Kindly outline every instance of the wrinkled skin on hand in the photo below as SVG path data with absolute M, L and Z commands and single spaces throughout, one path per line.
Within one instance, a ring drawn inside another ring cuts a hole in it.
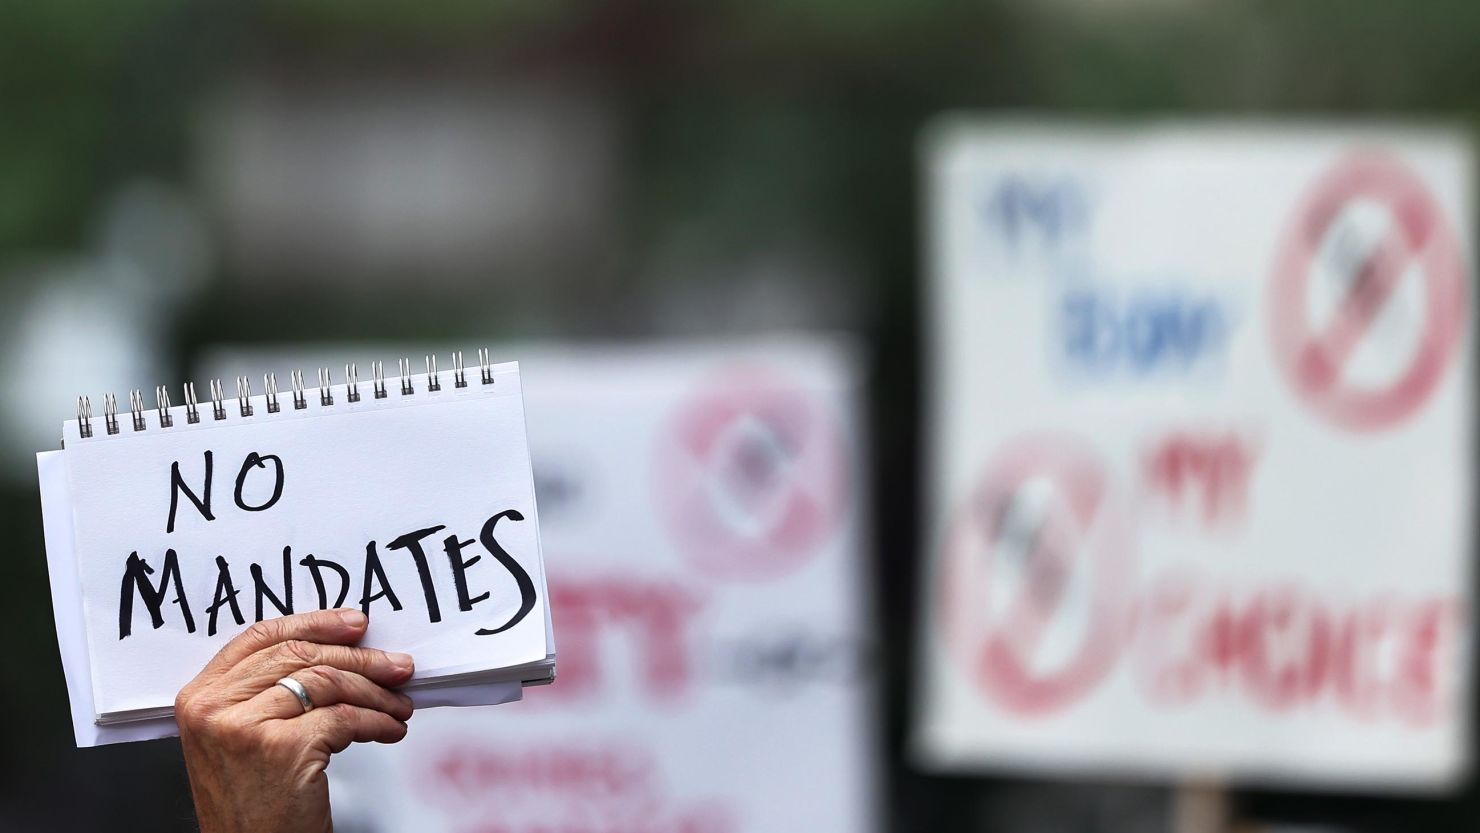
M 331 756 L 354 742 L 398 743 L 406 734 L 413 707 L 409 697 L 392 689 L 412 678 L 412 657 L 357 646 L 369 621 L 355 609 L 310 612 L 257 623 L 228 643 L 179 694 L 175 703 L 175 712 L 201 833 L 325 833 L 332 830 L 326 769 Z M 295 695 L 276 681 L 289 675 L 305 686 L 315 707 L 307 713 Z

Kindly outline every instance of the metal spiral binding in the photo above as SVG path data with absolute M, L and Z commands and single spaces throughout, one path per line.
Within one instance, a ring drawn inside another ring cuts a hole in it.
M 295 410 L 302 410 L 307 408 L 306 398 L 304 390 L 304 379 L 302 370 L 295 370 L 291 372 L 290 377 L 294 407 Z
M 264 383 L 265 397 L 267 408 L 269 413 L 278 413 L 280 409 L 278 398 L 278 389 L 274 373 L 269 372 L 264 375 Z
M 386 398 L 387 394 L 384 375 L 383 362 L 379 361 L 372 362 L 372 373 L 373 393 L 375 399 L 381 399 Z
M 160 428 L 176 427 L 171 395 L 167 386 L 160 385 L 155 388 L 157 420 Z M 85 440 L 95 436 L 91 398 L 79 395 L 77 402 L 78 435 Z M 183 383 L 182 398 L 187 424 L 195 425 L 201 422 L 201 408 L 194 383 Z M 128 397 L 133 431 L 140 432 L 148 429 L 142 390 L 133 388 Z M 237 376 L 237 411 L 243 419 L 254 416 L 251 383 L 249 376 Z M 211 411 L 214 421 L 227 420 L 226 394 L 220 378 L 210 380 Z M 268 413 L 281 413 L 282 404 L 275 372 L 264 373 L 264 399 Z M 104 427 L 108 435 L 120 434 L 117 397 L 105 393 L 102 407 Z M 295 369 L 290 375 L 291 395 L 294 411 L 308 409 L 304 372 Z M 399 391 L 402 396 L 413 396 L 416 392 L 410 357 L 398 358 Z M 319 367 L 318 374 L 320 408 L 335 405 L 332 374 L 328 367 Z M 378 400 L 388 398 L 388 387 L 383 362 L 374 360 L 371 365 L 372 396 Z M 347 363 L 344 387 L 346 401 L 357 404 L 361 399 L 357 364 Z M 425 357 L 427 393 L 441 392 L 443 387 L 436 355 L 428 353 Z M 451 357 L 453 384 L 457 390 L 469 387 L 463 351 L 454 351 Z M 496 384 L 489 349 L 479 347 L 477 355 L 482 385 Z
M 329 368 L 325 367 L 318 368 L 318 373 L 321 407 L 327 407 L 332 406 L 334 402 L 332 394 L 332 380 Z
M 479 360 L 481 367 L 481 372 L 482 384 L 489 385 L 494 383 L 493 373 L 489 356 L 489 352 L 487 348 L 479 348 Z
M 400 391 L 402 396 L 407 396 L 415 394 L 411 382 L 410 361 L 408 356 L 398 360 L 400 380 Z
M 187 422 L 190 424 L 197 424 L 200 418 L 199 414 L 197 398 L 195 388 L 193 383 L 186 383 L 183 387 L 184 393 L 185 405 L 187 413 Z
M 132 417 L 133 430 L 137 432 L 145 430 L 146 426 L 144 414 L 145 408 L 141 390 L 137 389 L 133 389 L 130 393 L 130 409 Z
M 167 386 L 156 386 L 156 399 L 158 415 L 158 421 L 161 428 L 168 428 L 173 427 L 173 418 L 169 411 L 171 404 Z
M 109 435 L 115 435 L 119 433 L 119 425 L 117 417 L 117 403 L 115 395 L 110 393 L 105 395 L 104 404 L 104 415 L 106 430 Z
M 226 418 L 224 390 L 220 378 L 211 380 L 211 389 L 213 404 L 213 415 L 215 420 L 220 421 Z
M 91 425 L 92 411 L 90 401 L 87 396 L 78 396 L 77 415 L 79 427 L 79 433 L 82 438 L 91 438 L 93 434 Z
M 249 377 L 243 376 L 238 376 L 237 381 L 238 399 L 240 415 L 244 418 L 252 416 L 254 411 L 250 403 L 251 391 Z
M 452 363 L 454 374 L 454 381 L 455 387 L 460 389 L 466 387 L 466 381 L 463 355 L 462 351 L 453 352 Z

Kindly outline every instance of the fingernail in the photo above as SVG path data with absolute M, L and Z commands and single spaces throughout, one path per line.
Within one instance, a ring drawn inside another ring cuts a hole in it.
M 409 654 L 392 652 L 386 653 L 392 664 L 402 669 L 409 670 L 413 668 L 413 659 Z
M 359 628 L 367 624 L 367 616 L 362 612 L 357 610 L 344 610 L 339 613 L 340 618 L 347 626 Z

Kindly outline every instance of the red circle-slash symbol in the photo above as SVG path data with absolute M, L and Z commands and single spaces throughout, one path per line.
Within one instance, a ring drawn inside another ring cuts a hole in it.
M 1457 237 L 1421 180 L 1397 159 L 1378 153 L 1351 154 L 1318 180 L 1303 203 L 1277 257 L 1268 303 L 1275 354 L 1297 395 L 1330 422 L 1352 431 L 1376 431 L 1399 424 L 1423 407 L 1454 358 L 1466 318 L 1465 267 Z M 1348 372 L 1358 347 L 1371 338 L 1377 321 L 1407 280 L 1420 280 L 1424 298 L 1421 319 L 1409 324 L 1420 329 L 1411 358 L 1391 380 L 1378 385 L 1355 383 Z M 1344 284 L 1332 313 L 1321 323 L 1314 322 L 1308 299 L 1312 281 L 1324 258 L 1341 258 L 1340 234 L 1358 227 L 1354 220 L 1364 210 L 1386 216 L 1366 246 L 1335 268 Z
M 796 569 L 831 536 L 843 513 L 846 499 L 847 465 L 837 418 L 815 394 L 787 382 L 776 372 L 746 367 L 717 376 L 679 409 L 661 440 L 658 469 L 660 504 L 683 554 L 704 572 L 727 579 L 758 580 L 774 578 Z
M 1129 631 L 1136 562 L 1128 515 L 1113 497 L 1107 472 L 1095 453 L 1072 437 L 1033 434 L 1010 443 L 987 468 L 984 478 L 948 528 L 940 580 L 940 618 L 950 652 L 961 662 L 984 695 L 1004 710 L 1024 717 L 1049 715 L 1071 706 L 1092 691 L 1115 666 Z

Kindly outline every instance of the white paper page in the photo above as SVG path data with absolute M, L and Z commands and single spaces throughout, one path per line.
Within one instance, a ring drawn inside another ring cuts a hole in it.
M 150 720 L 124 726 L 98 727 L 95 722 L 85 630 L 82 613 L 80 587 L 75 566 L 70 501 L 62 450 L 38 453 L 37 459 L 49 580 L 59 647 L 68 693 L 72 723 L 77 746 L 86 747 L 110 743 L 149 739 L 176 735 L 177 731 L 173 719 Z
M 160 429 L 155 411 L 146 411 L 145 429 L 136 433 L 126 412 L 118 435 L 109 437 L 95 419 L 93 439 L 78 438 L 76 423 L 68 423 L 65 462 L 74 503 L 76 545 L 97 713 L 170 706 L 176 693 L 230 637 L 241 630 L 224 596 L 217 556 L 225 558 L 244 623 L 254 621 L 257 593 L 249 564 L 259 564 L 267 589 L 283 597 L 283 547 L 289 547 L 295 612 L 319 607 L 319 591 L 305 556 L 339 563 L 350 575 L 343 605 L 362 607 L 368 571 L 371 597 L 388 586 L 400 609 L 387 596 L 370 600 L 367 644 L 414 654 L 418 679 L 527 663 L 545 658 L 547 641 L 534 501 L 517 365 L 499 365 L 492 386 L 481 385 L 476 370 L 461 391 L 443 373 L 441 393 L 428 393 L 423 377 L 412 377 L 415 394 L 403 397 L 393 377 L 386 400 L 374 401 L 370 384 L 360 383 L 361 403 L 348 403 L 343 384 L 334 388 L 335 403 L 325 408 L 312 388 L 302 411 L 284 394 L 280 413 L 268 413 L 262 396 L 254 400 L 254 416 L 242 418 L 232 397 L 220 428 L 205 405 L 200 425 L 187 425 L 183 408 L 173 409 L 174 427 Z M 134 551 L 155 571 L 144 578 L 159 588 L 168 548 L 175 550 L 189 624 L 171 583 L 160 606 L 161 627 L 152 627 L 150 608 L 132 581 L 128 635 L 120 638 L 125 565 Z M 180 480 L 205 503 L 205 451 L 212 457 L 211 521 L 184 490 L 172 490 L 172 463 L 179 460 Z M 423 575 L 409 547 L 389 547 L 400 535 L 444 526 L 421 541 L 427 571 Z M 453 559 L 443 549 L 452 535 L 465 544 L 459 556 L 471 610 L 462 610 Z M 328 606 L 336 603 L 341 579 L 327 566 L 320 568 Z M 525 605 L 519 578 L 536 590 L 532 604 L 516 625 L 494 635 Z M 371 540 L 385 578 L 383 585 L 366 565 Z M 167 531 L 172 491 L 177 491 L 174 530 Z M 262 599 L 264 619 L 279 615 L 270 598 Z M 275 502 L 277 461 L 282 461 L 282 489 Z M 215 606 L 216 634 L 210 635 L 211 607 Z M 264 465 L 245 464 L 255 452 Z M 244 470 L 239 503 L 235 486 Z
M 78 748 L 176 736 L 179 732 L 173 717 L 157 718 L 117 725 L 101 726 L 95 722 L 90 671 L 71 523 L 72 511 L 62 450 L 38 453 L 37 459 L 49 580 L 59 647 L 69 699 L 71 720 Z M 434 707 L 500 705 L 522 699 L 522 684 L 511 682 L 468 685 L 408 692 L 417 710 Z

